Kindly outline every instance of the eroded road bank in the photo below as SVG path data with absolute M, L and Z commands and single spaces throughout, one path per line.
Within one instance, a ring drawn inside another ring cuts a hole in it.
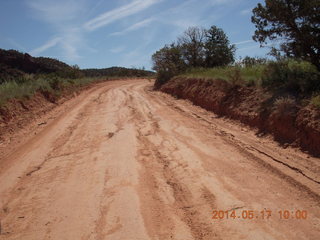
M 74 100 L 75 104 L 66 106 L 64 112 L 26 143 L 5 156 L 0 157 L 0 201 L 1 239 L 96 239 L 129 240 L 155 239 L 160 240 L 175 239 L 180 240 L 225 239 L 317 239 L 320 235 L 320 161 L 294 149 L 282 149 L 269 138 L 258 138 L 251 129 L 217 117 L 185 101 L 176 100 L 165 94 L 151 91 L 151 83 L 146 80 L 106 82 Z M 212 211 L 228 211 L 228 220 L 227 213 L 216 215 Z M 301 211 L 307 214 L 306 219 L 293 219 L 302 218 Z

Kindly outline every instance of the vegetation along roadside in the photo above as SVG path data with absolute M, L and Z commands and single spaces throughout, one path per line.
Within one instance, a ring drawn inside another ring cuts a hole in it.
M 265 0 L 264 4 L 260 3 L 252 10 L 252 23 L 257 27 L 252 40 L 259 42 L 261 46 L 270 48 L 270 53 L 265 57 L 245 57 L 241 59 L 235 60 L 235 46 L 231 44 L 224 30 L 214 25 L 208 29 L 197 27 L 190 27 L 173 43 L 166 45 L 155 53 L 152 57 L 154 69 L 158 72 L 154 88 L 171 94 L 179 98 L 189 99 L 194 103 L 220 115 L 236 119 L 259 129 L 259 133 L 272 133 L 275 139 L 285 146 L 290 145 L 297 146 L 316 155 L 320 155 L 320 37 L 319 32 L 320 21 L 319 16 L 320 6 L 317 1 L 307 1 Z
M 4 50 L 0 49 L 0 141 L 7 132 L 14 132 L 17 128 L 21 128 L 44 113 L 54 108 L 59 102 L 72 97 L 80 91 L 94 83 L 116 79 L 133 78 L 152 78 L 155 73 L 141 69 L 130 69 L 119 67 L 114 67 L 102 69 L 81 69 L 77 66 L 70 66 L 56 59 L 40 57 L 35 57 L 13 50 Z

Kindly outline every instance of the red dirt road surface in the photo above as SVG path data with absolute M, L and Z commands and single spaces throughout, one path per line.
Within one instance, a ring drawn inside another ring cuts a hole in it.
M 1 146 L 0 165 L 0 204 L 1 240 L 21 239 L 26 240 L 50 239 L 59 240 L 161 240 L 268 239 L 291 240 L 320 239 L 320 160 L 292 148 L 283 149 L 267 137 L 257 137 L 253 131 L 233 121 L 220 118 L 185 101 L 175 99 L 163 93 L 151 91 L 152 83 L 146 80 L 128 80 L 100 83 L 71 100 L 57 107 L 55 116 L 49 118 L 35 130 L 29 132 L 29 136 L 19 137 L 20 144 L 14 145 L 14 138 L 9 146 Z

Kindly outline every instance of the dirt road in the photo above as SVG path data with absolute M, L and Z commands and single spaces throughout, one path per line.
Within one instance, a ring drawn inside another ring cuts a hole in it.
M 280 147 L 267 137 L 257 137 L 253 131 L 232 121 L 223 119 L 181 100 L 176 100 L 166 94 L 150 91 L 152 83 L 146 80 L 132 80 L 102 83 L 80 95 L 67 104 L 60 106 L 60 114 L 50 120 L 26 142 L 1 155 L 0 166 L 0 203 L 1 239 L 42 240 L 46 239 L 67 240 L 104 240 L 141 240 L 148 239 L 159 240 L 268 239 L 315 239 L 320 239 L 320 161 L 294 149 Z M 228 211 L 228 215 L 221 212 L 215 216 L 213 211 Z

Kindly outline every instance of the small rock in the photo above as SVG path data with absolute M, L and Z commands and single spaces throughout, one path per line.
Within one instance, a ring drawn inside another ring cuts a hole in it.
M 114 136 L 114 133 L 113 132 L 109 132 L 108 135 L 109 139 L 110 138 Z

